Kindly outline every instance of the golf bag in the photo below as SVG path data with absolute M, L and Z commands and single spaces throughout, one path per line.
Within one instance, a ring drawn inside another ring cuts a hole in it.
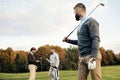
M 59 72 L 58 68 L 54 67 L 52 67 L 52 80 L 60 80 L 59 77 Z

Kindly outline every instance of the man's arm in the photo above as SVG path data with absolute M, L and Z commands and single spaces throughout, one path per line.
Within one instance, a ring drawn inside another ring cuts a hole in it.
M 66 37 L 63 39 L 63 42 L 66 42 L 71 44 L 78 45 L 78 40 L 71 40 Z
M 76 45 L 78 45 L 78 40 L 68 40 L 68 43 Z
M 50 64 L 51 62 L 47 57 L 46 59 Z
M 99 35 L 99 26 L 98 22 L 97 22 L 94 20 L 93 20 L 90 22 L 89 31 L 92 42 L 92 48 L 91 53 L 91 57 L 97 57 L 97 56 L 99 49 L 99 44 L 100 40 Z

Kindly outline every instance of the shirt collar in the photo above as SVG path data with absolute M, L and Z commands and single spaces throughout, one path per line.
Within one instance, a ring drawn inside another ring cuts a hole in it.
M 82 22 L 88 18 L 87 16 L 83 16 L 81 19 L 81 23 Z
M 31 51 L 30 54 L 34 55 Z

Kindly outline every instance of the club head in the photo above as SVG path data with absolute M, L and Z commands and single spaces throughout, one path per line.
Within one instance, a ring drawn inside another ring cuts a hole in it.
M 101 3 L 100 4 L 101 6 L 105 6 L 105 4 Z

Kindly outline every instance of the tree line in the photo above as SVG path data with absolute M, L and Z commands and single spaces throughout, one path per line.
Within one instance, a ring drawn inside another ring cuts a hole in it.
M 46 71 L 48 70 L 50 65 L 49 64 L 45 59 L 46 57 L 49 58 L 50 54 L 50 49 L 53 48 L 55 49 L 56 53 L 58 53 L 60 60 L 60 64 L 59 69 L 62 70 L 77 70 L 78 58 L 79 55 L 77 47 L 75 47 L 71 46 L 67 48 L 61 48 L 60 46 L 56 46 L 44 45 L 45 46 L 40 46 L 36 52 L 35 55 L 36 60 L 36 64 L 38 68 L 37 71 Z M 5 50 L 1 49 L 0 50 L 0 72 L 15 73 L 29 72 L 28 71 L 28 59 L 27 61 L 28 52 L 26 51 L 15 51 L 10 47 Z M 102 47 L 101 46 L 100 51 L 102 55 L 102 61 L 101 65 L 103 66 L 112 65 L 119 65 L 120 63 L 120 52 L 119 54 L 115 54 L 112 50 L 106 50 Z

